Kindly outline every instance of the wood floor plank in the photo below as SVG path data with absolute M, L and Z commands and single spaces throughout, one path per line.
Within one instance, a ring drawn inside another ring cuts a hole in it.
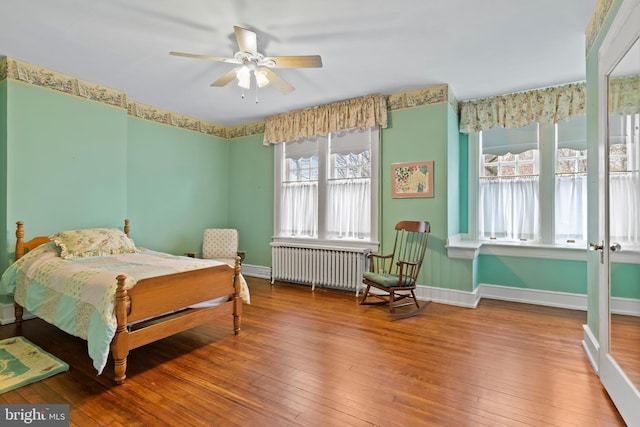
M 476 310 L 433 303 L 423 313 L 413 318 L 390 321 L 383 307 L 360 306 L 352 293 L 285 284 L 270 285 L 266 280 L 247 277 L 253 304 L 244 307 L 242 330 L 236 337 L 231 324 L 208 324 L 131 351 L 125 385 L 117 386 L 112 383 L 112 360 L 102 376 L 97 376 L 87 355 L 85 343 L 37 319 L 26 321 L 20 331 L 12 325 L 0 326 L 0 339 L 20 333 L 71 365 L 70 371 L 1 395 L 0 403 L 69 403 L 71 410 L 71 425 L 282 426 L 414 426 L 425 425 L 480 426 L 619 426 L 625 425 L 591 367 L 581 346 L 584 312 L 483 299 Z

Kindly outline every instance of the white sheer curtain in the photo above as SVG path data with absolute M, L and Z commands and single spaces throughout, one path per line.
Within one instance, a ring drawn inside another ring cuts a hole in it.
M 640 211 L 640 172 L 636 171 L 632 172 L 612 173 L 610 177 L 610 240 L 616 242 L 629 244 L 635 246 L 640 246 L 640 231 L 638 215 Z
M 625 152 L 626 166 L 621 168 L 612 164 L 609 178 L 610 198 L 609 214 L 610 218 L 610 240 L 616 242 L 634 246 L 640 246 L 640 222 L 637 217 L 640 210 L 640 147 L 640 114 L 617 115 L 613 113 L 610 118 L 610 144 L 624 146 L 624 150 L 615 150 Z
M 300 182 L 284 183 L 282 186 L 280 217 L 281 232 L 283 236 L 295 236 L 316 237 L 318 233 L 318 185 L 317 181 Z
M 479 204 L 478 217 L 479 236 L 486 238 L 500 238 L 516 240 L 525 239 L 529 240 L 536 239 L 539 235 L 540 230 L 539 197 L 539 177 L 525 177 L 523 178 L 502 178 L 480 179 L 478 200 Z
M 371 193 L 371 183 L 370 179 L 336 179 L 328 181 L 327 194 L 327 231 L 330 238 L 363 239 L 369 239 L 371 227 Z
M 555 232 L 556 240 L 563 242 L 570 240 L 582 241 L 586 239 L 587 233 L 587 179 L 585 175 L 572 175 L 562 176 L 556 176 L 555 201 Z
M 379 135 L 377 127 L 360 131 L 353 130 L 276 145 L 276 176 L 281 177 L 276 183 L 276 197 L 275 236 L 279 238 L 308 238 L 323 241 L 327 240 L 370 241 L 377 238 L 376 211 L 373 206 L 377 205 L 377 195 L 372 192 L 372 188 L 377 188 L 377 162 Z

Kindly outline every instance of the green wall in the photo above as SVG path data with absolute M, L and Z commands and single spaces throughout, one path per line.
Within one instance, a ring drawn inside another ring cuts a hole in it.
M 439 286 L 446 282 L 441 266 L 446 256 L 445 244 L 447 235 L 448 168 L 447 159 L 448 130 L 447 125 L 448 103 L 439 104 L 391 112 L 389 120 L 389 127 L 383 130 L 381 149 L 381 191 L 379 201 L 382 206 L 380 221 L 381 252 L 386 254 L 391 251 L 395 235 L 394 227 L 396 223 L 402 220 L 425 220 L 431 223 L 431 233 L 429 239 L 429 246 L 420 277 L 420 283 L 424 285 Z M 392 164 L 405 162 L 424 161 L 433 160 L 434 184 L 434 196 L 430 198 L 392 198 L 392 179 L 391 172 Z
M 6 215 L 5 228 L 10 242 L 5 252 L 11 254 L 3 259 L 4 267 L 12 260 L 16 221 L 21 220 L 25 222 L 25 237 L 49 234 L 62 229 L 82 228 L 98 226 L 120 226 L 127 213 L 126 196 L 127 173 L 126 168 L 126 110 L 115 108 L 9 80 L 7 84 L 7 151 Z
M 271 253 L 269 244 L 273 235 L 274 213 L 274 146 L 263 146 L 263 135 L 258 135 L 244 138 L 235 139 L 230 142 L 229 157 L 229 227 L 239 229 L 239 249 L 247 252 L 245 263 L 255 265 L 271 267 Z
M 131 220 L 132 236 L 140 246 L 177 254 L 201 249 L 203 228 L 227 226 L 229 220 L 228 141 L 206 135 L 133 118 L 125 110 L 39 87 L 8 80 L 0 84 L 0 118 L 3 124 L 1 136 L 4 184 L 1 191 L 5 193 L 0 219 L 5 224 L 3 232 L 3 270 L 13 260 L 15 240 L 15 221 L 25 221 L 25 239 L 66 229 L 97 227 L 122 227 L 125 217 Z
M 460 233 L 468 233 L 468 229 L 469 219 L 468 215 L 469 205 L 469 192 L 468 188 L 469 170 L 469 157 L 468 134 L 460 134 L 459 147 L 459 182 L 460 186 L 459 199 L 459 215 Z
M 217 138 L 131 117 L 127 119 L 127 213 L 131 223 L 131 236 L 139 246 L 180 255 L 192 251 L 201 251 L 203 229 L 227 227 L 228 222 L 229 193 L 228 142 Z
M 482 283 L 520 288 L 579 294 L 587 294 L 587 276 L 586 263 L 582 261 L 575 261 L 505 256 L 481 255 L 478 258 L 478 281 Z
M 6 224 L 7 222 L 7 144 L 7 81 L 3 79 L 0 83 L 0 163 L 1 167 L 0 172 L 0 224 Z M 2 253 L 0 264 L 1 272 L 8 265 L 6 260 L 10 256 L 7 251 L 5 246 Z M 10 239 L 7 231 L 7 227 L 2 226 L 0 229 L 0 242 L 6 242 Z M 0 303 L 5 302 L 0 299 Z
M 625 298 L 640 299 L 640 286 L 637 285 L 640 280 L 640 264 L 611 263 L 611 295 L 614 297 Z
M 458 117 L 448 103 L 447 120 L 447 221 L 447 236 L 457 235 L 460 231 L 460 212 L 461 206 L 460 199 L 461 189 L 460 172 L 461 164 L 460 153 L 461 155 L 459 134 Z
M 382 250 L 385 254 L 390 251 L 394 236 L 394 227 L 397 222 L 404 219 L 426 220 L 431 223 L 431 232 L 427 254 L 418 284 L 456 290 L 472 292 L 474 286 L 474 261 L 453 259 L 447 256 L 446 244 L 448 235 L 459 233 L 460 223 L 459 215 L 461 186 L 460 179 L 460 155 L 457 119 L 453 111 L 448 103 L 438 104 L 391 112 L 388 128 L 383 130 L 381 157 L 382 188 L 380 201 L 382 205 L 380 222 Z M 391 198 L 391 164 L 401 162 L 419 161 L 422 160 L 434 160 L 434 198 L 397 199 Z

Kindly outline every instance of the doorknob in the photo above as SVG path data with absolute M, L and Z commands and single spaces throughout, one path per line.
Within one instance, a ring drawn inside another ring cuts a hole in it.
M 594 243 L 589 243 L 589 250 L 592 251 L 602 251 L 604 247 L 603 242 L 598 243 L 600 244 Z
M 600 253 L 600 263 L 604 265 L 604 250 L 603 252 L 604 246 L 604 242 L 602 241 L 600 242 L 595 244 L 593 243 L 589 243 L 589 251 L 599 251 Z
M 622 251 L 622 248 L 620 244 L 616 242 L 611 242 L 610 245 L 610 250 L 613 252 L 618 252 Z

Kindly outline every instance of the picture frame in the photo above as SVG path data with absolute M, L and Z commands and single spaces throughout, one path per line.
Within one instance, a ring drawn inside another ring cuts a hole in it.
M 433 165 L 433 161 L 417 161 L 419 162 L 396 163 L 392 164 L 392 198 L 409 198 L 434 197 Z

